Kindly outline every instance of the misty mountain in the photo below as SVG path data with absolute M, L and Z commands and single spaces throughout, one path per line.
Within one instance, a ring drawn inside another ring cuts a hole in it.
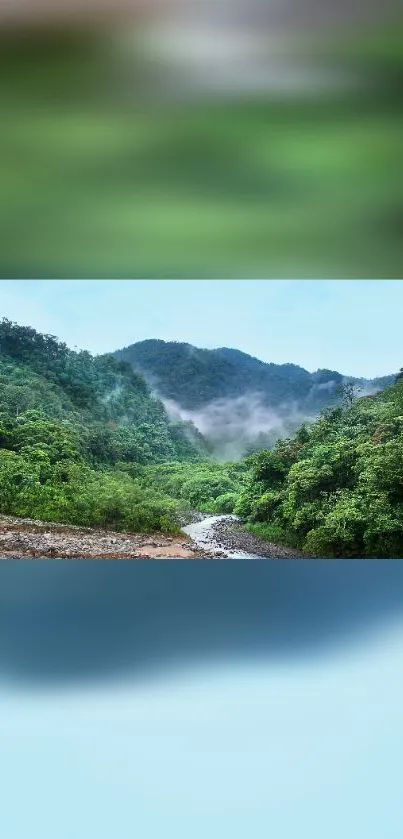
M 212 350 L 200 349 L 189 344 L 159 340 L 146 340 L 114 352 L 115 357 L 131 363 L 165 399 L 173 400 L 186 410 L 198 409 L 216 400 L 237 398 L 252 393 L 259 393 L 262 403 L 268 407 L 281 407 L 288 403 L 295 403 L 300 408 L 315 413 L 340 397 L 336 390 L 346 378 L 341 372 L 324 369 L 311 373 L 296 364 L 282 364 L 266 363 L 243 352 L 232 348 L 221 348 Z M 371 391 L 382 389 L 393 382 L 393 375 L 374 380 L 351 378 L 356 382 Z
M 346 379 L 341 372 L 321 368 L 312 373 L 293 363 L 282 364 L 266 363 L 239 350 L 225 347 L 212 350 L 196 348 L 190 344 L 151 339 L 136 343 L 115 352 L 115 357 L 129 363 L 144 376 L 150 386 L 162 400 L 171 418 L 192 422 L 213 445 L 215 452 L 226 458 L 236 457 L 248 450 L 272 445 L 276 439 L 291 433 L 305 421 L 314 419 L 322 409 L 337 404 L 341 399 L 340 387 Z M 362 395 L 373 393 L 393 383 L 393 375 L 377 379 L 371 380 L 348 377 L 359 386 Z

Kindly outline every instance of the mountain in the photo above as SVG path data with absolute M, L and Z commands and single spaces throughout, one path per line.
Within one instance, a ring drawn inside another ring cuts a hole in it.
M 341 402 L 341 386 L 347 378 L 340 372 L 324 369 L 311 373 L 298 365 L 266 363 L 239 350 L 226 347 L 212 350 L 200 349 L 189 344 L 159 340 L 146 340 L 116 351 L 115 357 L 130 363 L 135 370 L 142 373 L 152 388 L 163 400 L 170 415 L 191 421 L 213 445 L 215 453 L 225 458 L 235 457 L 252 449 L 271 446 L 275 440 L 296 430 L 303 421 L 314 419 L 323 409 Z M 372 380 L 350 378 L 364 395 L 382 389 L 393 382 L 393 376 Z
M 116 352 L 115 356 L 132 364 L 135 369 L 140 370 L 150 383 L 165 399 L 177 401 L 184 410 L 193 410 L 202 407 L 215 400 L 236 398 L 249 393 L 261 393 L 265 405 L 278 406 L 287 399 L 300 400 L 306 399 L 314 383 L 310 374 L 296 365 L 289 364 L 283 365 L 267 364 L 238 350 L 225 348 L 213 350 L 200 349 L 186 343 L 166 342 L 159 340 L 147 340 L 132 345 Z
M 164 399 L 177 401 L 185 411 L 200 408 L 215 400 L 231 399 L 257 392 L 266 406 L 279 407 L 291 402 L 314 413 L 338 398 L 337 387 L 347 378 L 339 372 L 325 369 L 311 373 L 299 366 L 291 363 L 283 364 L 266 363 L 239 350 L 228 348 L 221 348 L 212 350 L 200 349 L 189 344 L 152 339 L 136 343 L 115 352 L 115 358 L 129 362 L 137 370 L 141 372 Z M 371 380 L 352 378 L 353 381 L 369 390 L 382 389 L 393 382 L 393 376 L 386 376 L 381 379 Z

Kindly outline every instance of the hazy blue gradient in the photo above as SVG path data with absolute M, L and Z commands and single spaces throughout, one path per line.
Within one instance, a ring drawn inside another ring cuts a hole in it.
M 183 341 L 207 348 L 226 346 L 238 348 L 265 361 L 279 363 L 294 362 L 311 371 L 320 368 L 335 369 L 347 375 L 371 377 L 393 373 L 403 364 L 401 341 L 401 323 L 403 303 L 403 280 L 251 281 L 214 280 L 210 281 L 171 280 L 125 281 L 71 280 L 60 281 L 23 280 L 0 282 L 0 315 L 58 337 L 69 345 L 100 353 L 113 350 L 147 338 Z
M 190 670 L 183 674 L 140 684 L 109 683 L 92 690 L 76 688 L 51 691 L 0 692 L 2 824 L 6 839 L 82 839 L 132 839 L 133 835 L 146 839 L 219 839 L 223 837 L 263 839 L 273 835 L 278 839 L 401 839 L 403 824 L 401 792 L 403 742 L 403 623 L 349 645 L 317 662 L 231 665 Z
M 403 561 L 149 561 L 28 561 L 0 562 L 0 770 L 2 835 L 10 839 L 133 839 L 224 839 L 325 839 L 400 839 L 402 832 L 401 784 L 403 759 Z M 158 666 L 151 671 L 138 665 L 154 659 Z
M 73 837 L 165 839 L 250 838 L 303 839 L 400 839 L 402 832 L 401 786 L 403 742 L 402 679 L 403 627 L 314 665 L 306 662 L 297 667 L 234 667 L 219 671 L 210 669 L 142 686 L 109 685 L 97 691 L 28 695 L 2 694 L 0 701 L 2 823 L 6 839 L 69 839 Z

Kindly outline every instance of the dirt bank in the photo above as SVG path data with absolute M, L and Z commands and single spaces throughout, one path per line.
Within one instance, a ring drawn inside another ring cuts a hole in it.
M 103 558 L 107 559 L 154 558 L 194 558 L 206 556 L 204 552 L 196 547 L 185 534 L 173 537 L 161 534 L 139 534 L 121 533 L 91 528 L 84 528 L 4 516 L 0 516 L 0 556 L 7 558 L 47 557 L 60 558 Z

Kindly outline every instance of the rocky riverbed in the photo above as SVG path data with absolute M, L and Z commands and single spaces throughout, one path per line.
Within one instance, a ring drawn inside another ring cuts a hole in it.
M 194 544 L 187 535 L 171 536 L 160 534 L 136 534 L 116 532 L 51 523 L 5 516 L 0 516 L 0 556 L 6 558 L 69 558 L 92 559 L 179 558 L 202 558 L 206 554 Z
M 26 518 L 22 519 L 8 516 L 0 516 L 0 558 L 70 558 L 93 559 L 180 558 L 274 558 L 303 556 L 299 551 L 281 547 L 265 541 L 243 529 L 242 524 L 235 516 L 206 516 L 196 513 L 192 523 L 183 527 L 183 531 L 180 535 L 125 533 L 44 522 Z
M 240 520 L 236 516 L 228 515 L 226 516 L 211 516 L 194 522 L 183 528 L 184 532 L 191 537 L 197 546 L 212 556 L 220 556 L 228 558 L 272 558 L 303 557 L 302 553 L 297 550 L 276 545 L 266 541 L 244 529 Z

